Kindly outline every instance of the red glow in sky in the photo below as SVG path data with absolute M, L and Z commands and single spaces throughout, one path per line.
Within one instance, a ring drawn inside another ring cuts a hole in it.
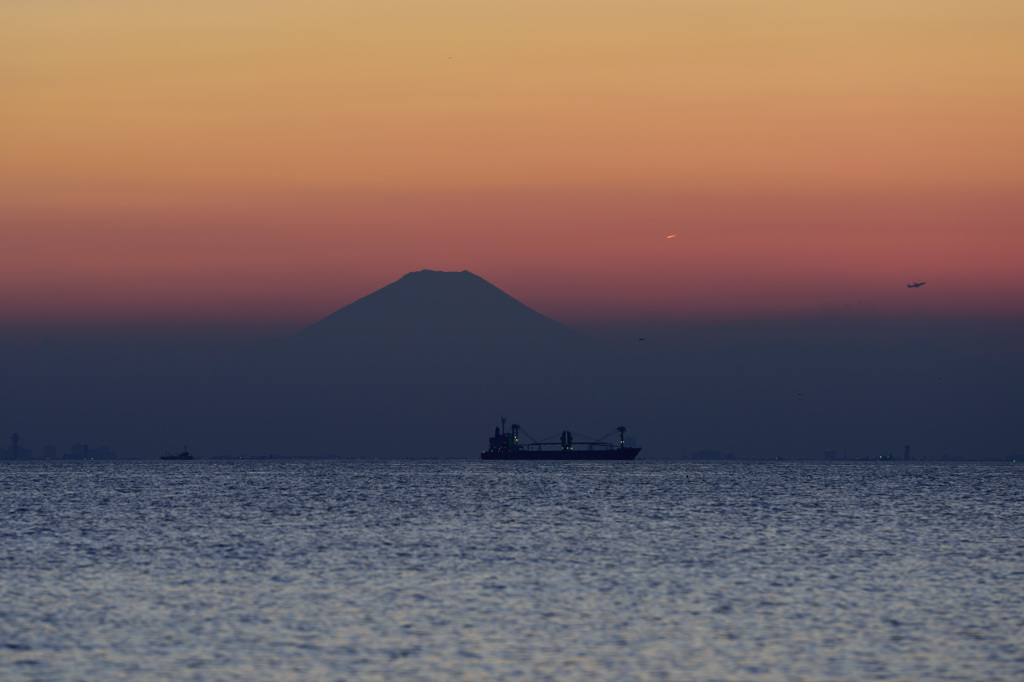
M 306 324 L 416 269 L 471 270 L 540 311 L 564 321 L 637 318 L 737 318 L 846 310 L 878 315 L 1018 315 L 1024 311 L 1024 10 L 1020 2 L 809 2 L 639 3 L 586 7 L 562 0 L 494 5 L 447 0 L 425 6 L 405 0 L 364 3 L 130 3 L 123 0 L 86 0 L 74 3 L 9 3 L 0 8 L 3 123 L 0 138 L 0 325 L 248 323 Z M 904 283 L 930 282 L 908 296 Z
M 1024 297 L 1018 226 L 1024 203 L 1001 197 L 916 195 L 835 197 L 621 195 L 525 191 L 275 198 L 257 197 L 231 205 L 9 210 L 19 228 L 5 230 L 2 315 L 6 321 L 23 324 L 123 322 L 144 324 L 202 322 L 303 324 L 310 322 L 416 269 L 471 270 L 543 313 L 564 321 L 642 318 L 727 318 L 846 311 L 862 314 L 1020 314 Z M 905 282 L 927 280 L 928 287 L 907 292 Z

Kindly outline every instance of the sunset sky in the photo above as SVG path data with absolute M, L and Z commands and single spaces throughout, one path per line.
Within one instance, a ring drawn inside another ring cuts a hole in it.
M 467 0 L 239 1 L 6 0 L 0 14 L 0 325 L 243 323 L 306 324 L 416 269 L 471 270 L 538 310 L 559 320 L 735 318 L 841 311 L 880 315 L 1024 315 L 1024 4 L 1017 0 L 861 0 L 855 3 L 802 0 L 471 1 Z

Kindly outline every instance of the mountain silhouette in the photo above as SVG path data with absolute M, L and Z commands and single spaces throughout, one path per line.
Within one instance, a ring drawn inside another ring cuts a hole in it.
M 236 338 L 190 337 L 191 332 L 133 337 L 114 332 L 53 338 L 43 343 L 0 336 L 0 419 L 39 449 L 49 440 L 65 451 L 73 442 L 108 447 L 124 454 L 153 457 L 187 442 L 197 456 L 334 455 L 345 457 L 474 457 L 502 415 L 523 425 L 525 432 L 546 440 L 569 428 L 581 436 L 599 437 L 624 423 L 644 448 L 642 459 L 680 456 L 700 449 L 785 457 L 834 450 L 870 455 L 912 444 L 918 453 L 1008 453 L 1020 443 L 1016 415 L 1024 399 L 1021 369 L 943 347 L 931 339 L 895 344 L 847 340 L 844 333 L 825 339 L 770 341 L 751 335 L 735 343 L 697 349 L 648 337 L 648 342 L 614 350 L 540 314 L 473 273 L 424 271 L 410 273 L 285 339 L 241 342 Z
M 274 451 L 288 451 L 300 447 L 316 454 L 347 452 L 359 456 L 378 454 L 439 457 L 474 453 L 501 414 L 545 430 L 585 423 L 602 433 L 617 426 L 619 416 L 597 408 L 614 390 L 614 353 L 593 340 L 538 313 L 471 272 L 442 272 L 426 270 L 412 273 L 340 309 L 281 343 L 264 349 L 232 383 L 248 382 L 247 400 L 258 400 L 251 413 L 278 415 L 274 421 L 258 420 L 238 430 L 259 432 L 261 445 Z M 353 446 L 353 438 L 364 444 Z
M 437 363 L 449 356 L 483 355 L 501 363 L 510 354 L 516 356 L 593 351 L 597 346 L 586 337 L 538 313 L 473 273 L 423 270 L 411 273 L 337 311 L 298 333 L 294 339 L 296 349 L 309 353 L 329 351 L 362 353 L 366 362 L 386 352 L 394 353 L 385 357 L 389 363 L 410 357 Z

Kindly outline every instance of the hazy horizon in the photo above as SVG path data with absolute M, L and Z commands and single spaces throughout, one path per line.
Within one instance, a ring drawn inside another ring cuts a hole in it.
M 886 345 L 914 340 L 927 340 L 942 346 L 1015 364 L 1024 361 L 1018 350 L 1024 342 L 1024 314 L 1010 313 L 997 314 L 982 310 L 947 313 L 925 310 L 879 311 L 870 300 L 829 308 L 786 313 L 773 312 L 757 315 L 730 313 L 696 315 L 613 314 L 573 313 L 557 306 L 548 311 L 544 305 L 534 305 L 495 283 L 490 282 L 530 308 L 567 327 L 624 350 L 692 350 L 733 345 L 787 342 L 812 343 L 862 343 Z M 305 314 L 294 313 L 289 319 L 226 319 L 161 320 L 148 318 L 124 319 L 26 321 L 8 320 L 0 322 L 0 345 L 16 345 L 70 339 L 98 342 L 108 339 L 124 343 L 229 343 L 281 339 L 292 336 L 403 277 L 430 268 L 420 268 L 379 283 L 375 290 L 355 296 L 339 293 L 333 304 L 325 303 L 318 311 L 309 311 L 310 305 L 295 306 Z M 916 291 L 902 292 L 897 284 L 890 295 L 920 296 Z
M 893 454 L 909 444 L 922 459 L 1006 457 L 1019 455 L 1014 413 L 1021 400 L 1023 366 L 1016 351 L 1022 325 L 1013 319 L 972 327 L 948 320 L 801 319 L 655 325 L 633 322 L 574 329 L 542 315 L 470 272 L 416 271 L 296 332 L 267 334 L 256 328 L 95 329 L 7 334 L 0 345 L 6 359 L 0 366 L 10 390 L 2 396 L 3 429 L 20 432 L 38 448 L 39 441 L 104 444 L 133 456 L 153 456 L 184 442 L 207 456 L 473 457 L 501 414 L 539 433 L 567 427 L 593 436 L 625 423 L 648 459 L 679 458 L 700 451 L 730 452 L 742 457 L 806 458 L 829 450 L 857 458 Z

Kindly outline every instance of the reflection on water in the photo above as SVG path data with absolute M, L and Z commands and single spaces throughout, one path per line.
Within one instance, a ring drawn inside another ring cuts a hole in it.
M 0 576 L 0 671 L 5 679 L 482 679 L 718 679 L 722 680 L 865 679 L 1022 679 L 1024 669 L 1024 472 L 1015 465 L 589 462 L 193 462 L 10 463 L 0 467 Z

